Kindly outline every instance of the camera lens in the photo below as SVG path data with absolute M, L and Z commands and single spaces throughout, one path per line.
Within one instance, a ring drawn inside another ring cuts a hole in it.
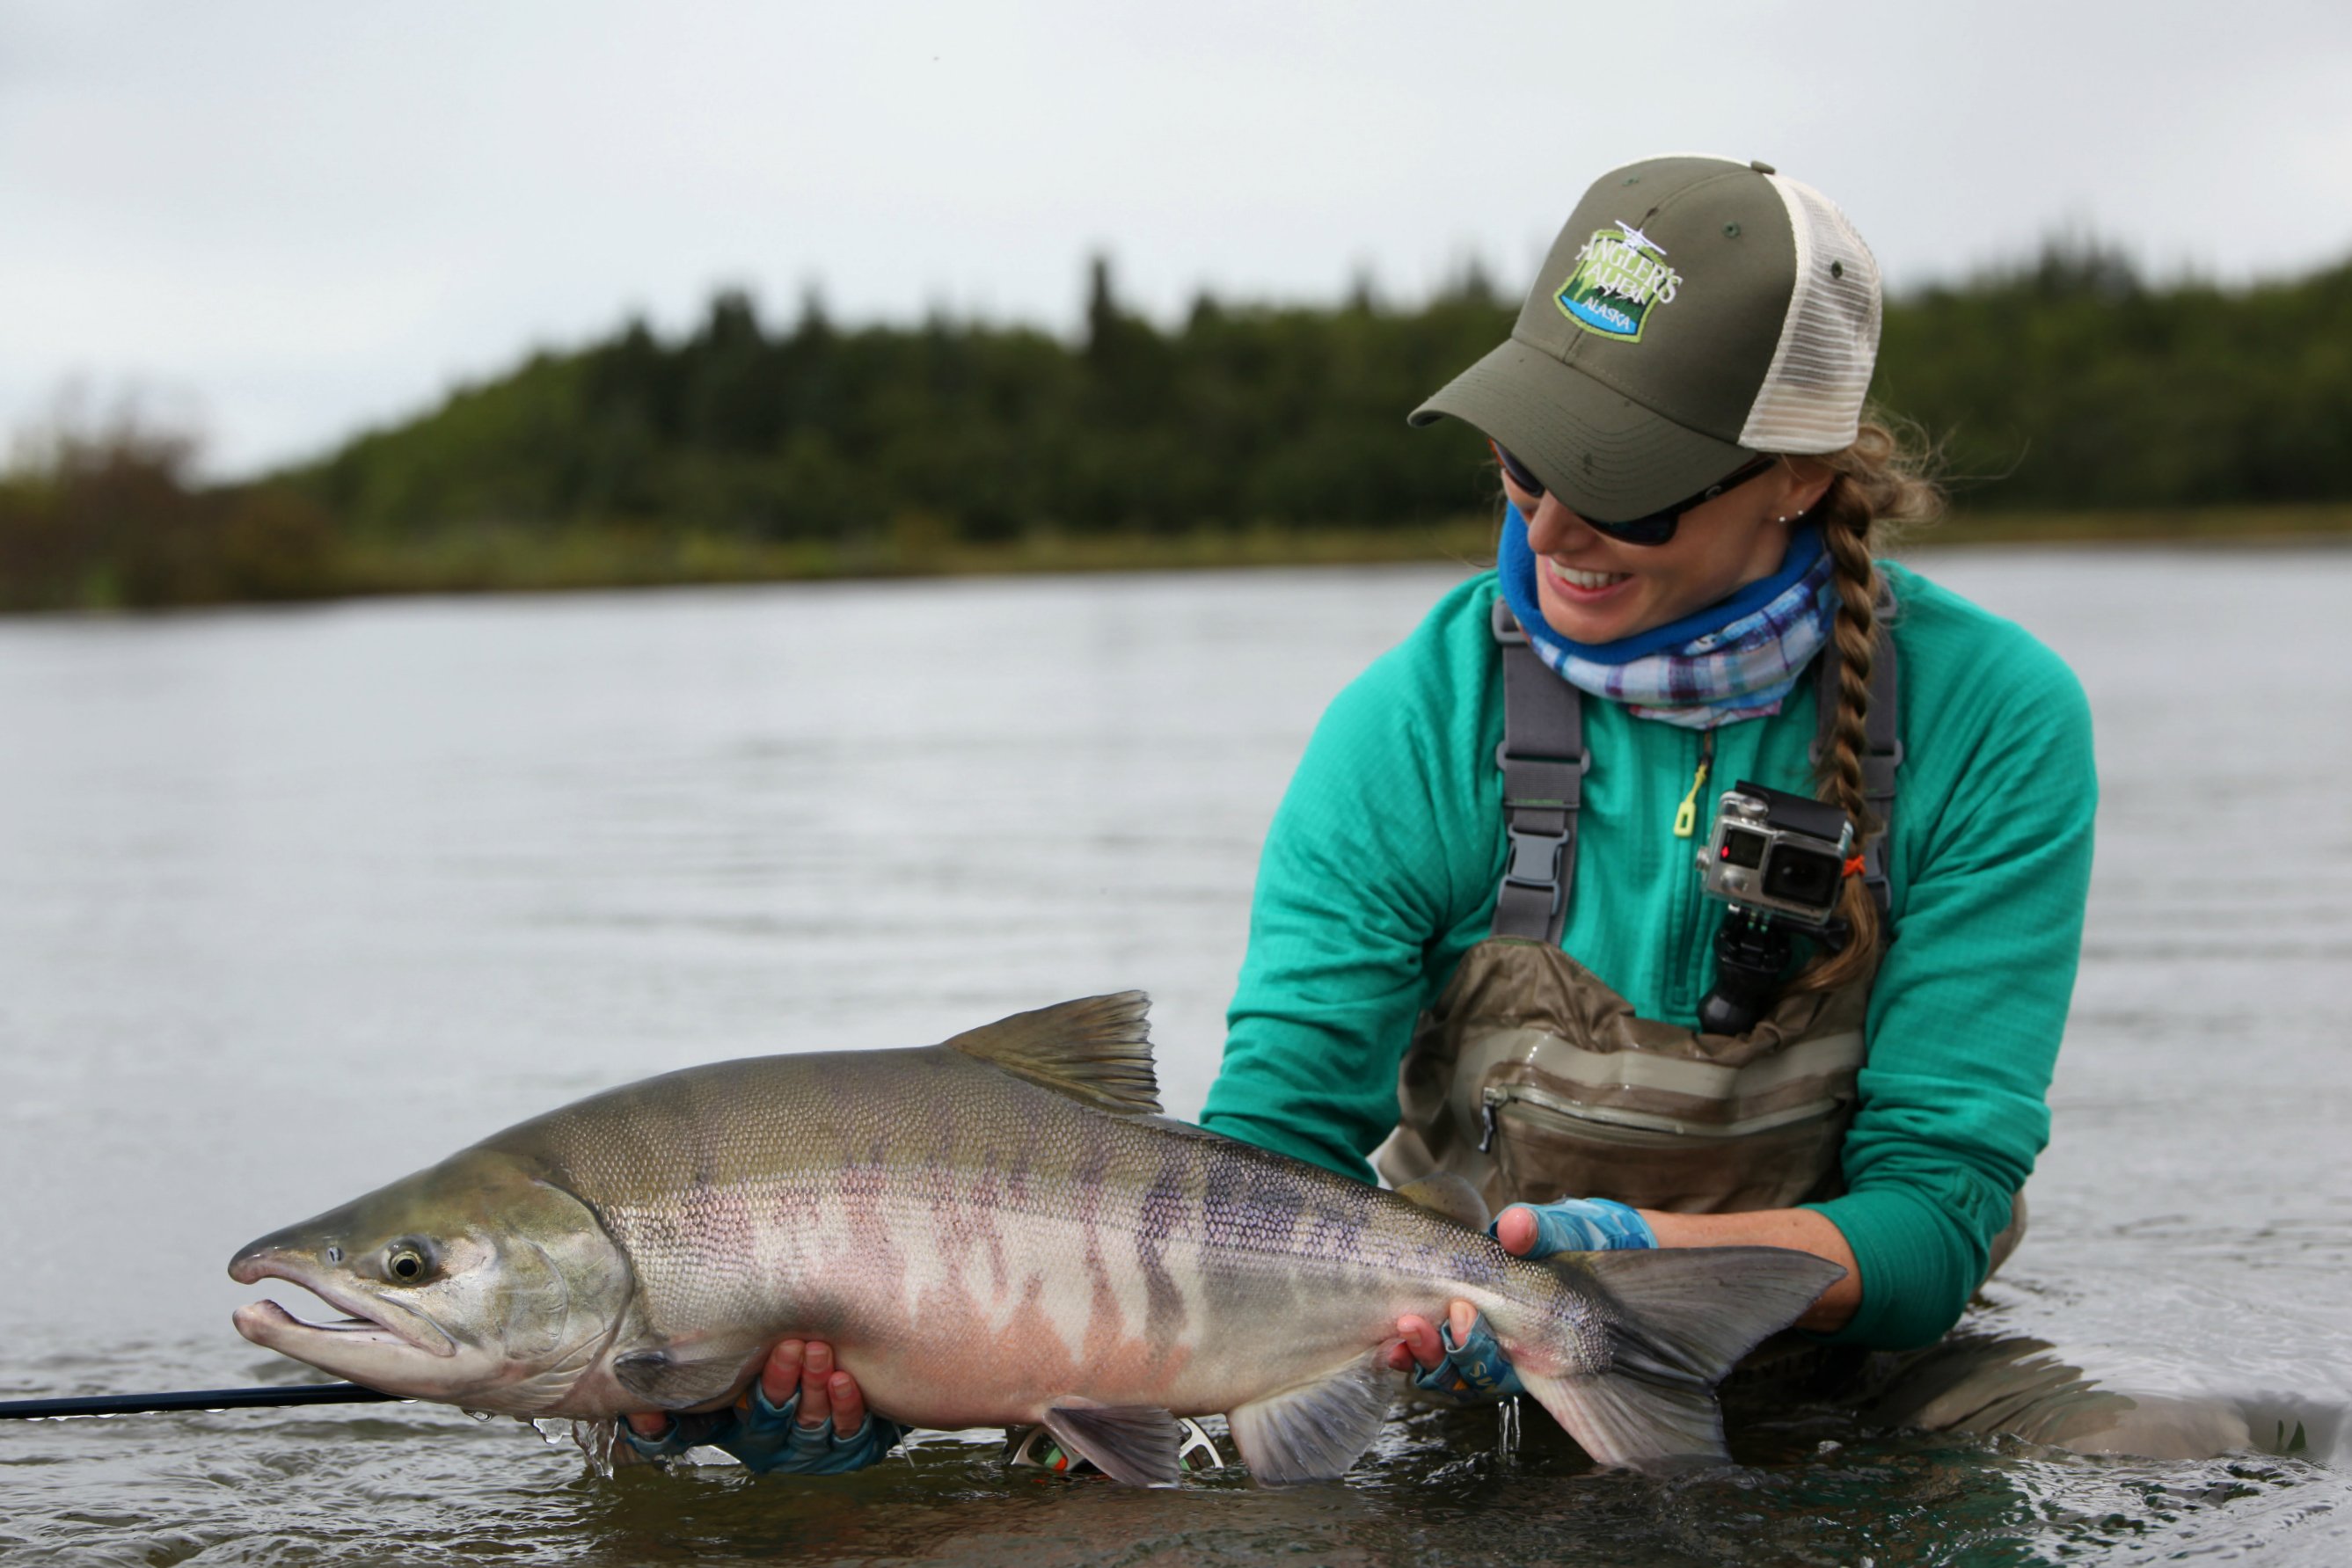
M 1734 828 L 1726 828 L 1720 857 L 1725 863 L 1753 870 L 1761 863 L 1768 841 L 1763 834 Z
M 1769 896 L 1809 906 L 1826 907 L 1833 903 L 1843 868 L 1837 856 L 1795 847 L 1785 842 L 1780 845 L 1763 873 L 1762 889 Z

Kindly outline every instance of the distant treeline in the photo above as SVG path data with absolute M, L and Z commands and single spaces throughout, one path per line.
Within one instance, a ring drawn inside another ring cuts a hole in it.
M 534 358 L 404 425 L 362 435 L 320 463 L 229 492 L 189 492 L 182 451 L 149 440 L 59 442 L 0 486 L 0 603 L 160 602 L 483 582 L 560 581 L 928 569 L 991 547 L 1072 548 L 1098 560 L 1107 543 L 1344 530 L 1392 538 L 1491 509 L 1496 491 L 1475 435 L 1454 423 L 1410 433 L 1404 413 L 1506 334 L 1517 307 L 1474 273 L 1417 308 L 1385 308 L 1365 288 L 1335 308 L 1238 306 L 1202 298 L 1180 324 L 1164 328 L 1123 308 L 1100 261 L 1076 342 L 1028 328 L 936 319 L 917 326 L 840 326 L 812 298 L 789 325 L 766 323 L 748 296 L 722 292 L 694 330 L 667 340 L 637 322 L 604 343 Z M 2352 500 L 2352 265 L 2252 288 L 2147 283 L 2113 250 L 2061 243 L 2031 264 L 1889 302 L 1876 398 L 1941 441 L 1961 507 L 1971 511 L 2194 507 Z
M 458 393 L 424 420 L 359 438 L 299 481 L 337 514 L 362 529 L 405 531 L 468 519 L 544 527 L 585 520 L 658 523 L 778 539 L 847 541 L 900 531 L 1000 542 L 1036 530 L 1083 536 L 1340 523 L 1375 528 L 1459 514 L 1480 504 L 1478 449 L 1465 433 L 1408 440 L 1403 413 L 1499 338 L 1510 314 L 1476 278 L 1412 312 L 1383 312 L 1364 297 L 1339 308 L 1234 308 L 1204 298 L 1172 332 L 1120 308 L 1107 263 L 1096 262 L 1082 340 L 1073 344 L 1034 329 L 934 319 L 916 327 L 838 328 L 813 299 L 787 329 L 770 329 L 743 293 L 720 293 L 696 330 L 666 342 L 640 323 L 584 351 L 538 356 L 512 375 Z
M 2031 266 L 1889 302 L 1873 397 L 1943 441 L 1958 502 L 1969 510 L 2133 509 L 2340 502 L 2352 498 L 2352 474 L 2341 458 L 2352 434 L 2352 261 L 2299 279 L 2227 290 L 2203 282 L 2147 286 L 2120 252 L 2092 244 L 2055 244 Z

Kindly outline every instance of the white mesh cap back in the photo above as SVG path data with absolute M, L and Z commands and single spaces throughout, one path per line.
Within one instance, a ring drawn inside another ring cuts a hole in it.
M 1796 245 L 1796 284 L 1775 354 L 1738 441 L 1740 447 L 1764 452 L 1818 454 L 1839 451 L 1854 442 L 1881 334 L 1881 293 L 1878 268 L 1869 249 L 1836 205 L 1808 184 L 1774 173 L 1767 176 L 1787 207 Z

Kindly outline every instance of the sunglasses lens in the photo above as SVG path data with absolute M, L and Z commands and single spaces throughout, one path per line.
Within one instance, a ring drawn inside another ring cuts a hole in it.
M 1602 522 L 1587 519 L 1590 527 L 1612 538 L 1635 545 L 1655 545 L 1668 542 L 1675 533 L 1679 518 L 1679 507 L 1623 523 Z M 1537 498 L 1547 494 L 1543 482 L 1518 458 L 1496 443 L 1489 444 L 1507 478 L 1517 488 Z
M 1672 507 L 1627 522 L 1616 523 L 1586 518 L 1587 524 L 1598 531 L 1626 543 L 1641 546 L 1657 546 L 1669 542 L 1676 533 L 1682 515 L 1771 469 L 1779 459 L 1761 455 L 1751 460 L 1706 490 Z
M 1524 463 L 1497 444 L 1490 443 L 1498 463 L 1507 476 L 1519 489 L 1539 497 L 1545 494 L 1545 486 Z
M 1682 514 L 1769 469 L 1777 460 L 1768 457 L 1758 457 L 1701 494 L 1668 508 L 1624 522 L 1612 522 L 1585 517 L 1587 526 L 1616 540 L 1637 546 L 1660 546 L 1671 541 L 1676 533 Z M 1489 444 L 1510 484 L 1533 497 L 1541 497 L 1546 493 L 1544 485 L 1523 462 L 1491 439 Z
M 1626 522 L 1605 522 L 1586 518 L 1587 525 L 1597 531 L 1625 543 L 1641 546 L 1661 545 L 1670 541 L 1676 531 L 1680 518 L 1679 509 L 1654 514 Z

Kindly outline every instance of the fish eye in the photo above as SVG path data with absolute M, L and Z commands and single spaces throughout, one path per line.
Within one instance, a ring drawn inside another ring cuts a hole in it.
M 413 1283 L 424 1279 L 429 1270 L 429 1260 L 421 1248 L 415 1243 L 404 1241 L 394 1244 L 386 1255 L 385 1267 L 388 1274 L 397 1282 Z

